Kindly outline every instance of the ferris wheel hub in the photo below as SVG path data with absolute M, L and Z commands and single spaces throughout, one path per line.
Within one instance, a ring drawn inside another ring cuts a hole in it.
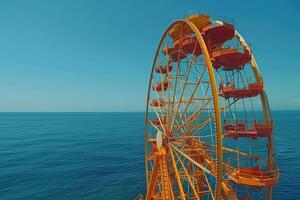
M 156 136 L 156 143 L 158 148 L 161 148 L 163 143 L 162 131 L 161 133 L 161 131 L 157 131 Z

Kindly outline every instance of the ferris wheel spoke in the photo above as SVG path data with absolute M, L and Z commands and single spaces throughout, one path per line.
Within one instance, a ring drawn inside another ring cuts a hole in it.
M 205 73 L 206 69 L 206 67 L 204 67 L 199 78 L 198 77 L 198 81 L 196 83 L 191 96 L 190 96 L 188 104 L 187 104 L 183 110 L 183 112 L 184 114 L 187 110 L 193 99 L 196 92 L 198 88 L 201 83 L 201 81 Z
M 211 171 L 204 166 L 197 162 L 192 158 L 180 150 L 171 143 L 170 142 L 170 146 L 184 157 L 192 163 L 198 167 L 203 171 L 210 175 L 215 176 Z
M 180 177 L 177 167 L 177 162 L 175 161 L 173 153 L 171 148 L 169 147 L 170 156 L 172 161 L 172 163 L 175 173 L 177 183 L 180 193 L 181 196 L 183 200 L 185 200 L 185 195 L 182 183 Z
M 186 175 L 191 186 L 191 187 L 194 187 L 193 192 L 198 195 L 196 197 L 198 200 L 199 196 L 198 191 L 194 190 L 195 188 L 190 176 L 187 169 L 186 168 L 183 161 L 180 157 L 178 153 L 174 152 L 176 156 L 178 159 L 178 160 L 181 164 L 182 168 L 184 171 Z M 209 181 L 208 180 L 205 172 L 204 172 L 201 174 L 205 177 L 206 183 L 207 188 L 208 186 L 208 191 L 210 194 L 211 195 L 211 199 L 215 199 L 212 189 L 212 188 Z M 184 158 L 188 160 L 188 158 L 184 156 L 181 156 Z M 206 193 L 204 192 L 202 191 L 202 193 Z M 200 185 L 197 186 L 200 187 Z
M 195 148 L 194 146 L 191 146 L 186 143 L 178 142 L 173 142 L 171 143 L 181 151 L 183 152 L 188 150 L 192 150 L 191 149 L 194 148 L 193 150 L 195 150 Z M 201 151 L 205 153 L 205 155 L 209 155 L 213 153 L 215 153 L 215 151 L 214 150 L 204 149 L 202 147 Z M 207 146 L 205 145 L 209 146 L 212 144 L 201 141 L 202 146 Z
M 189 131 L 192 132 L 197 131 L 195 130 L 200 130 L 206 126 L 213 118 L 213 114 L 210 112 L 208 112 L 212 114 L 210 115 L 209 115 L 201 117 L 201 115 L 200 115 L 202 111 L 210 111 L 209 109 L 205 109 L 205 105 L 206 107 L 210 102 L 211 101 L 207 101 L 203 106 L 198 109 L 191 115 L 190 115 L 188 119 L 185 119 L 187 120 L 183 122 L 183 125 L 186 125 L 187 123 L 195 121 L 199 123 L 199 118 L 206 118 L 208 119 L 195 127 L 191 127 Z M 176 129 L 175 133 L 177 131 Z M 192 119 L 195 118 L 194 120 Z M 204 127 L 203 125 L 204 123 Z
M 188 123 L 192 121 L 190 120 L 192 120 L 194 116 L 196 116 L 200 114 L 203 109 L 204 111 L 204 107 L 210 103 L 210 101 L 207 101 L 209 102 L 205 102 L 207 103 L 201 107 L 200 107 L 191 115 L 180 125 L 179 126 L 174 132 L 176 133 L 181 127 L 187 126 Z M 210 116 L 211 117 L 206 117 L 208 118 L 212 117 Z
M 180 163 L 183 170 L 186 175 L 186 176 L 188 180 L 189 185 L 190 185 L 197 200 L 200 200 L 198 193 L 193 182 L 192 182 L 190 174 L 189 175 L 188 171 L 184 165 L 183 161 L 180 158 L 176 152 L 174 152 L 176 156 L 178 159 L 179 163 Z M 173 150 L 170 147 L 170 149 L 171 155 Z
M 191 129 L 190 132 L 193 133 L 194 132 L 202 129 L 210 123 L 213 118 L 214 117 L 209 117 L 207 120 L 196 126 Z
M 154 124 L 153 123 L 150 119 L 148 119 L 148 123 L 149 123 L 158 131 L 163 133 L 163 131 L 158 128 L 159 127 Z
M 211 103 L 213 99 L 213 97 L 209 96 L 211 97 L 207 97 L 207 93 L 208 93 L 209 86 L 208 86 L 205 91 L 204 94 L 204 98 L 201 99 L 203 99 L 200 106 L 198 107 L 200 108 L 199 111 L 206 109 L 204 108 L 207 107 L 208 107 L 209 103 Z
M 200 77 L 196 83 L 196 85 L 193 91 L 188 103 L 186 107 L 187 108 L 188 106 L 192 101 L 194 95 L 197 90 L 197 89 L 201 82 L 202 77 L 203 77 L 204 73 L 206 70 L 206 68 L 204 68 L 202 72 L 202 76 L 201 79 Z M 179 108 L 178 106 L 177 109 L 174 115 L 174 119 L 171 124 L 171 129 L 172 129 L 174 122 L 175 119 L 179 111 L 178 107 Z M 186 109 L 184 109 L 184 114 L 186 111 Z
M 210 102 L 207 102 L 203 107 L 199 107 L 196 111 L 185 120 L 182 119 L 183 124 L 182 122 L 180 126 L 179 124 L 179 127 L 173 132 L 178 132 L 179 129 L 183 127 L 185 127 L 189 124 L 187 123 L 190 123 L 197 120 L 197 117 L 195 116 L 199 116 L 202 110 L 204 110 L 204 106 L 205 106 Z M 210 118 L 206 116 L 204 116 L 207 118 Z
M 171 116 L 174 110 L 174 105 L 176 104 L 174 104 L 176 96 L 177 90 L 178 78 L 180 66 L 180 62 L 178 58 L 177 64 L 176 77 L 174 89 L 173 96 L 173 101 L 172 105 L 171 114 Z M 180 37 L 184 36 L 183 35 L 183 26 L 182 24 Z M 179 45 L 179 47 L 178 52 L 179 50 L 178 56 L 179 58 L 181 46 L 181 42 Z
M 175 120 L 176 124 L 180 124 L 184 123 L 181 112 L 180 115 L 181 117 L 179 119 L 175 118 Z M 180 130 L 184 133 L 186 131 L 184 126 L 180 127 Z M 176 100 L 177 102 L 177 99 Z
M 193 50 L 192 57 L 191 61 L 186 65 L 188 65 L 187 67 L 187 71 L 185 77 L 185 81 L 184 81 L 182 89 L 181 89 L 179 102 L 176 109 L 174 119 L 172 120 L 172 124 L 173 124 L 178 112 L 178 110 L 180 107 L 182 100 L 182 99 L 184 95 L 184 91 L 186 87 L 188 79 L 189 79 L 189 75 L 191 70 L 194 59 L 194 53 L 196 49 L 197 43 L 195 43 Z M 171 126 L 172 128 L 172 125 Z
M 213 193 L 212 188 L 210 184 L 206 174 L 204 172 L 203 174 L 208 187 L 210 194 L 212 199 L 215 200 L 215 197 Z
M 193 132 L 203 129 L 204 127 L 210 123 L 213 118 L 214 117 L 209 117 L 209 118 L 196 125 L 187 125 L 185 126 L 189 127 L 186 132 L 187 133 L 190 135 L 193 135 Z M 176 132 L 174 132 L 176 136 L 181 136 L 177 134 L 181 134 L 178 131 Z

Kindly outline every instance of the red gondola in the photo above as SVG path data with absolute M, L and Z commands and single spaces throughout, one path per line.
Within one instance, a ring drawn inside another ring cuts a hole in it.
M 170 65 L 166 65 L 168 66 L 159 66 L 155 68 L 155 71 L 158 73 L 164 74 L 168 73 L 172 70 L 172 66 Z
M 187 54 L 185 54 L 181 51 L 178 51 L 178 48 L 174 47 L 170 47 L 172 48 L 163 48 L 163 54 L 165 55 L 169 55 L 172 61 L 175 62 L 179 61 L 187 57 Z
M 171 57 L 172 61 L 176 62 L 187 57 L 188 54 L 193 54 L 194 52 L 194 56 L 199 56 L 202 52 L 202 51 L 198 42 L 197 38 L 195 36 L 193 37 L 183 38 L 175 40 L 174 42 L 174 46 L 169 48 L 166 48 L 168 47 L 163 48 L 163 53 L 164 55 L 168 55 Z
M 255 139 L 259 136 L 258 135 L 256 131 L 247 130 L 243 131 L 230 130 L 232 131 L 227 131 L 225 135 L 224 133 L 224 138 L 232 138 L 236 139 L 241 138 L 250 138 Z
M 228 126 L 227 123 L 224 127 L 224 130 L 227 131 L 246 131 L 246 124 L 239 124 L 233 125 L 229 124 Z
M 171 54 L 170 55 L 171 60 L 175 62 L 177 62 L 187 57 L 187 55 L 180 51 L 177 51 Z
M 169 81 L 167 81 L 160 83 L 156 84 L 153 86 L 153 90 L 158 92 L 161 91 L 165 91 L 169 88 L 170 88 L 171 85 Z
M 226 71 L 228 71 L 236 69 L 240 69 L 247 63 L 251 60 L 251 56 L 250 52 L 246 50 L 244 53 L 240 53 L 237 49 L 233 48 L 227 49 L 222 48 L 213 52 L 212 55 L 213 61 L 213 65 L 215 69 L 218 69 L 223 66 L 223 70 Z
M 199 56 L 202 52 L 200 46 L 196 37 L 194 36 L 195 37 L 190 37 L 177 40 L 174 43 L 174 47 L 181 50 L 184 54 L 193 54 L 193 51 L 195 56 Z
M 253 129 L 253 130 L 257 132 L 258 137 L 270 137 L 273 131 L 273 123 L 257 124 L 258 123 L 254 124 Z
M 220 87 L 220 91 L 219 95 L 227 99 L 228 98 L 233 98 L 231 97 L 238 98 L 243 98 L 254 97 L 260 94 L 263 90 L 263 85 L 258 83 L 255 83 L 249 84 L 247 88 L 241 89 L 236 89 L 235 86 L 230 84 L 231 85 L 224 86 L 221 82 Z
M 242 123 L 238 121 L 235 121 L 235 123 L 230 123 L 229 121 L 228 125 L 226 120 L 225 123 L 224 127 L 225 133 L 223 134 L 224 138 L 235 138 L 233 139 L 242 138 L 250 138 L 255 139 L 258 137 L 270 137 L 272 133 L 273 129 L 273 121 L 265 122 L 254 122 Z
M 162 107 L 166 105 L 166 104 L 165 100 L 161 99 L 154 99 L 156 100 L 152 100 L 150 103 L 151 106 L 156 107 Z
M 279 175 L 279 171 L 277 170 L 269 171 L 265 171 L 261 169 L 258 167 L 242 167 L 244 168 L 240 168 L 232 170 L 229 175 L 229 179 L 237 184 L 240 184 L 255 187 L 260 187 L 271 186 L 275 185 L 278 181 Z
M 170 48 L 166 47 L 162 49 L 162 53 L 165 55 L 169 55 L 177 51 L 178 51 L 178 49 L 174 47 L 168 47 Z
M 162 123 L 162 125 L 166 125 L 167 121 L 166 115 L 165 117 L 164 115 L 161 119 L 161 123 L 159 119 L 155 119 L 151 120 L 152 124 L 158 126 L 160 126 Z
M 257 135 L 256 132 L 250 131 L 252 130 L 247 130 L 247 128 L 246 124 L 245 124 L 240 123 L 235 125 L 227 124 L 224 126 L 225 134 L 223 135 L 225 138 L 229 138 L 228 137 L 236 139 L 240 137 L 255 137 Z
M 224 24 L 220 26 L 211 27 L 211 26 L 206 27 L 204 31 L 203 29 L 203 36 L 206 42 L 207 46 L 211 48 L 220 47 L 225 41 L 230 40 L 234 37 L 235 33 L 235 29 L 234 26 L 226 23 L 222 23 Z

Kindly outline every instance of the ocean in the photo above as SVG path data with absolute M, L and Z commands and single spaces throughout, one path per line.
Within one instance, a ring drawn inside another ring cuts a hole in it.
M 14 200 L 21 199 L 38 200 L 67 199 L 76 200 L 87 199 L 92 200 L 96 199 L 105 200 L 133 199 L 140 193 L 145 193 L 144 150 L 144 113 L 139 113 L 0 113 L 0 200 Z M 300 111 L 274 111 L 272 114 L 275 121 L 275 135 L 277 165 L 280 169 L 280 179 L 274 190 L 274 199 L 288 200 L 300 198 Z

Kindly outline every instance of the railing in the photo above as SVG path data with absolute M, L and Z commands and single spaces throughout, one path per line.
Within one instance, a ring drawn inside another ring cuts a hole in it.
M 264 119 L 225 119 L 224 122 L 224 129 L 226 128 L 230 128 L 230 126 L 235 129 L 233 130 L 238 130 L 244 128 L 246 129 L 244 130 L 252 130 L 256 128 L 273 128 L 273 121 L 272 119 L 268 120 Z
M 263 85 L 263 79 L 258 80 L 257 81 L 255 76 L 248 76 L 244 77 L 244 75 L 242 79 L 241 76 L 238 81 L 236 76 L 235 79 L 236 80 L 224 80 L 220 82 L 220 86 L 223 87 L 233 86 L 236 89 L 240 89 L 249 88 L 249 86 L 255 84 L 259 85 Z
M 279 177 L 279 170 L 278 168 L 273 170 L 267 171 L 263 171 L 258 168 L 257 169 L 253 168 L 255 169 L 246 168 L 246 169 L 241 168 L 237 170 L 237 175 L 240 176 L 248 178 L 254 178 L 252 177 L 259 179 L 275 178 Z
M 236 167 L 236 168 L 227 164 L 226 166 L 225 164 L 225 169 L 229 174 L 233 172 L 237 173 L 236 174 L 236 176 L 238 176 L 246 178 L 254 178 L 262 180 L 271 178 L 272 179 L 277 179 L 279 176 L 279 168 L 273 169 L 275 170 L 266 171 L 262 170 L 258 167 Z

